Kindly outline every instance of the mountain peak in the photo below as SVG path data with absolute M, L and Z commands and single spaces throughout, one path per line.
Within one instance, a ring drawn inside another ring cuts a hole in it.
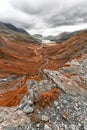
M 27 31 L 21 28 L 18 28 L 15 26 L 13 24 L 0 22 L 0 29 L 1 31 L 3 28 L 4 31 L 8 30 L 16 32 L 25 33 L 23 34 L 28 34 L 29 35 Z

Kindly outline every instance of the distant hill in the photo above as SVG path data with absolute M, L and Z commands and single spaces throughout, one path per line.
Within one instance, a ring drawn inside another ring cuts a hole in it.
M 33 37 L 25 30 L 21 28 L 18 28 L 11 24 L 7 23 L 0 22 L 0 32 L 1 36 L 4 35 L 4 37 L 7 37 L 7 35 L 10 40 L 16 40 L 24 42 L 23 41 L 30 43 L 29 44 L 31 43 L 32 44 L 36 43 L 34 44 L 41 44 L 37 41 L 39 40 L 37 40 Z
M 22 33 L 29 35 L 28 32 L 21 28 L 18 28 L 13 25 L 8 23 L 4 23 L 0 22 L 0 32 L 1 30 L 1 29 L 5 31 L 7 30 L 5 29 L 9 30 Z
M 52 36 L 52 35 L 45 37 L 45 39 L 58 43 L 62 42 L 71 38 L 77 34 L 86 30 L 78 30 L 80 31 L 70 32 L 65 32 L 61 33 L 56 36 Z
M 32 36 L 38 39 L 42 39 L 44 37 L 40 34 L 36 34 L 32 35 Z
M 31 35 L 39 41 L 42 42 L 43 38 L 44 38 L 43 35 L 39 34 L 33 34 L 35 35 Z

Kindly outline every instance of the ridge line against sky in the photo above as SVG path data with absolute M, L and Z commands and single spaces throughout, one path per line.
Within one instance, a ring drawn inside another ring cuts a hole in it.
M 33 34 L 38 33 L 45 35 L 56 35 L 61 32 L 68 31 L 73 31 L 87 28 L 87 0 L 14 0 L 16 1 L 10 0 L 0 0 L 0 21 L 13 24 L 18 27 L 20 27 L 26 29 L 29 33 Z

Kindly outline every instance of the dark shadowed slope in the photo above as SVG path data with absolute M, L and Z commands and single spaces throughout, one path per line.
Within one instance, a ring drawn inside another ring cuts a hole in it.
M 9 23 L 4 23 L 0 22 L 0 32 L 2 28 L 5 32 L 6 30 L 13 31 L 23 33 L 29 35 L 28 32 L 21 28 L 18 28 L 13 25 Z

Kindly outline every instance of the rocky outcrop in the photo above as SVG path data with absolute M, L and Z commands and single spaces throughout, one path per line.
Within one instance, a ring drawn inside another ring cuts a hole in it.
M 60 71 L 56 71 L 44 70 L 44 72 L 50 80 L 51 79 L 58 87 L 59 88 L 64 92 L 67 94 L 74 96 L 79 96 L 77 95 L 83 96 L 87 98 L 87 70 L 86 72 L 87 68 L 87 55 L 85 55 L 82 60 L 83 61 L 79 61 L 76 59 L 72 60 L 71 62 L 67 62 L 65 65 L 65 67 L 63 67 Z
M 65 130 L 86 130 L 87 126 L 87 121 L 86 123 L 87 114 L 86 116 L 87 110 L 87 102 L 85 98 L 79 95 L 77 97 L 60 92 L 60 94 L 59 99 L 53 102 L 50 108 L 48 105 L 45 109 L 41 109 L 37 108 L 33 101 L 34 98 L 39 94 L 46 91 L 46 92 L 50 90 L 51 89 L 55 88 L 56 84 L 54 86 L 51 80 L 51 82 L 48 80 L 38 82 L 33 80 L 27 82 L 29 90 L 29 94 L 23 98 L 20 105 L 15 107 L 10 108 L 4 107 L 0 107 L 0 130 L 31 130 L 33 129 L 38 130 L 36 129 L 43 130 Z M 34 94 L 35 91 L 35 96 Z

